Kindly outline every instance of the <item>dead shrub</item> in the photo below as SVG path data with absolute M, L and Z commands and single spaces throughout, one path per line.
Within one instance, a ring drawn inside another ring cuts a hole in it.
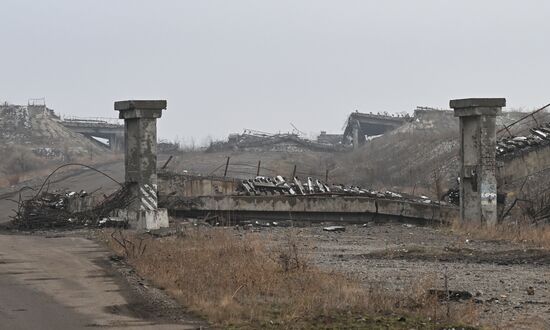
M 16 174 L 12 175 L 6 176 L 6 180 L 9 186 L 13 186 L 19 183 L 20 181 L 20 176 L 19 174 Z
M 34 170 L 45 166 L 45 162 L 40 158 L 35 155 L 29 150 L 25 148 L 19 147 L 12 147 L 7 151 L 9 155 L 5 162 L 5 168 L 7 172 L 14 174 L 19 174 Z
M 480 239 L 499 240 L 503 240 L 535 247 L 549 249 L 550 247 L 550 224 L 544 223 L 534 223 L 525 218 L 517 221 L 507 221 L 499 223 L 494 226 L 488 226 L 484 224 L 463 223 L 459 220 L 454 220 L 451 229 L 465 236 Z
M 122 250 L 125 257 L 131 259 L 135 259 L 141 257 L 145 253 L 147 246 L 146 240 L 151 237 L 144 237 L 138 235 L 134 236 L 132 240 L 127 239 L 123 231 L 122 230 L 112 231 L 111 236 L 112 240 L 117 243 Z
M 295 237 L 290 232 L 284 243 L 278 246 L 274 249 L 274 253 L 277 257 L 276 261 L 284 272 L 297 271 L 305 271 L 308 266 L 308 261 L 303 254 L 301 254 Z

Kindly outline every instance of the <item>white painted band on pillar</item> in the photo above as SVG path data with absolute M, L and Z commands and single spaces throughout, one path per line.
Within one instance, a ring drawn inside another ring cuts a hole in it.
M 154 210 L 157 208 L 155 208 L 151 205 L 149 203 L 146 199 L 142 198 L 141 201 L 140 209 L 143 210 Z
M 157 207 L 157 199 L 156 194 L 152 194 L 147 192 L 145 189 L 141 189 L 141 192 L 142 196 L 140 196 L 149 202 L 149 203 L 155 207 Z
M 147 184 L 143 184 L 145 185 L 140 186 L 141 198 L 141 207 L 139 207 L 143 210 L 153 210 L 157 209 L 158 204 L 157 203 L 157 197 L 156 190 Z

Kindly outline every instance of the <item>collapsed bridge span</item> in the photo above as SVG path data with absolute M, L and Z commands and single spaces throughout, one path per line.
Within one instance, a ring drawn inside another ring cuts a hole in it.
M 355 222 L 384 221 L 449 222 L 458 217 L 458 207 L 442 202 L 432 201 L 424 196 L 414 196 L 386 191 L 376 191 L 355 187 L 348 187 L 341 185 L 330 185 L 314 178 L 308 178 L 302 182 L 297 178 L 290 182 L 279 176 L 274 178 L 261 177 L 251 180 L 237 180 L 228 178 L 196 176 L 162 172 L 159 175 L 159 204 L 168 209 L 171 214 L 180 217 L 217 217 L 236 222 L 243 220 L 277 220 Z
M 61 121 L 60 123 L 65 127 L 83 135 L 95 141 L 94 136 L 108 140 L 108 147 L 114 151 L 123 151 L 124 149 L 125 138 L 124 131 L 124 125 L 119 123 L 118 119 L 108 118 L 90 118 L 68 117 Z
M 216 215 L 231 221 L 252 220 L 285 220 L 319 222 L 327 221 L 338 222 L 359 222 L 400 221 L 426 223 L 446 223 L 458 217 L 458 208 L 452 206 L 395 199 L 389 199 L 354 196 L 333 196 L 327 195 L 311 196 L 291 196 L 287 195 L 271 196 L 238 196 L 203 196 L 188 198 L 169 197 L 163 202 L 163 206 L 169 209 L 173 215 L 185 217 L 206 217 Z

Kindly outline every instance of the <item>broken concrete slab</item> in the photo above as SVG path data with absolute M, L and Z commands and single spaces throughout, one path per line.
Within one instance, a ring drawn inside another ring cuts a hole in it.
M 344 232 L 346 230 L 344 226 L 328 226 L 323 228 L 323 231 L 334 232 Z
M 141 210 L 138 217 L 137 229 L 144 229 L 148 230 L 164 228 L 169 226 L 169 222 L 168 213 L 167 209 L 161 208 L 153 210 Z

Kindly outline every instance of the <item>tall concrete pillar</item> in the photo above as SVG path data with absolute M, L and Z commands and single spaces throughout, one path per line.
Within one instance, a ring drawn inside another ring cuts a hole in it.
M 128 216 L 132 227 L 139 229 L 155 229 L 168 226 L 168 219 L 166 209 L 157 209 L 157 135 L 156 120 L 161 117 L 162 112 L 166 107 L 166 100 L 130 100 L 128 101 L 117 101 L 114 105 L 115 110 L 119 111 L 119 117 L 125 121 L 125 180 L 133 200 L 128 209 Z
M 496 169 L 496 116 L 501 113 L 501 108 L 505 106 L 506 102 L 505 98 L 472 98 L 470 99 L 459 99 L 450 101 L 450 107 L 454 109 L 455 117 L 459 117 L 460 121 L 460 209 L 461 221 L 479 224 L 495 225 L 497 221 L 497 194 Z

